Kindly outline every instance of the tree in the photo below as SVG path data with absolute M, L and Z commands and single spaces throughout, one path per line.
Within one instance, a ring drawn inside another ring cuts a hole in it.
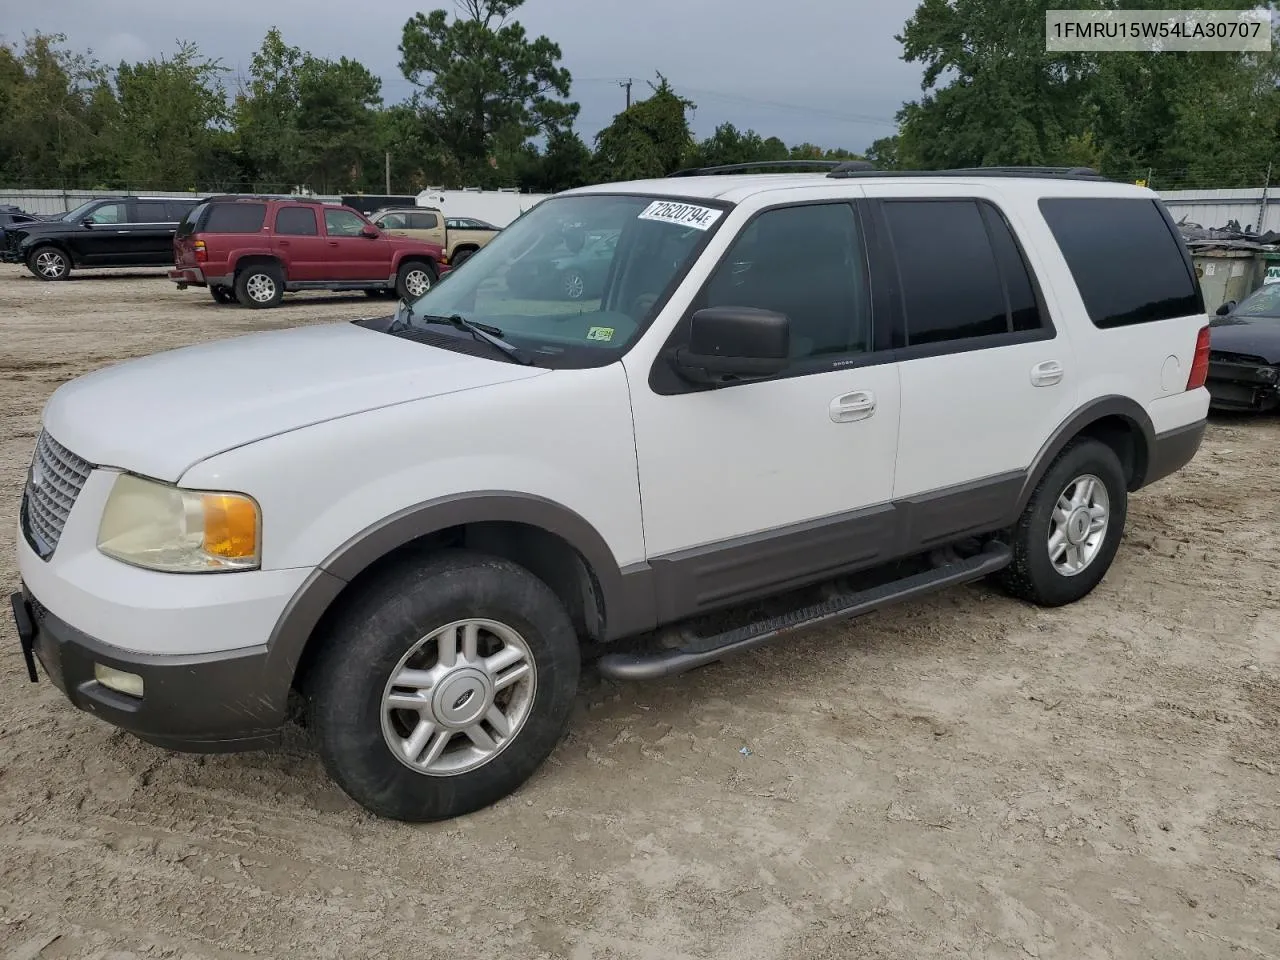
M 303 60 L 302 50 L 285 43 L 278 28 L 272 27 L 251 59 L 248 86 L 237 95 L 234 110 L 237 134 L 255 182 L 277 189 L 288 184 L 298 176 L 301 166 L 301 138 L 299 128 L 299 100 L 298 79 Z
M 665 176 L 685 166 L 694 146 L 686 111 L 696 107 L 693 102 L 676 94 L 665 77 L 658 73 L 658 85 L 651 84 L 652 96 L 636 102 L 616 116 L 611 124 L 597 134 L 594 161 L 598 178 L 602 180 L 621 180 Z
M 421 88 L 414 101 L 431 136 L 454 154 L 465 176 L 491 180 L 496 176 L 492 164 L 501 153 L 513 153 L 532 137 L 571 127 L 579 106 L 568 100 L 571 78 L 569 71 L 559 65 L 561 48 L 545 36 L 529 39 L 522 25 L 509 19 L 525 0 L 457 0 L 458 15 L 451 18 L 445 9 L 416 14 L 404 26 L 400 47 L 402 75 Z
M 112 136 L 118 174 L 129 184 L 149 184 L 173 189 L 190 188 L 209 173 L 219 126 L 228 119 L 227 101 L 219 77 L 227 69 L 200 54 L 195 44 L 182 43 L 173 58 L 162 57 L 135 64 L 121 62 L 115 74 L 116 106 Z
M 381 106 L 380 81 L 364 65 L 344 57 L 336 61 L 318 58 L 305 53 L 297 78 L 298 103 L 297 107 L 298 159 L 301 169 L 301 178 L 324 193 L 345 186 L 353 186 L 362 180 L 361 160 L 377 133 L 376 109 Z
M 21 49 L 0 43 L 0 176 L 15 183 L 47 185 L 60 180 L 98 179 L 112 173 L 110 147 L 102 137 L 116 106 L 106 70 L 89 54 L 72 53 L 64 48 L 65 35 L 36 33 L 26 39 Z
M 711 136 L 697 144 L 688 159 L 691 166 L 704 167 L 762 161 L 787 159 L 789 155 L 788 147 L 776 137 L 767 140 L 753 130 L 739 131 L 731 122 L 718 125 Z

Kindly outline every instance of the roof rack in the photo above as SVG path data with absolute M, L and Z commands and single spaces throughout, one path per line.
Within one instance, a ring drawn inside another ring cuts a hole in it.
M 1092 167 L 1016 166 L 995 166 L 956 168 L 937 170 L 877 170 L 872 167 L 853 168 L 851 163 L 844 168 L 836 168 L 826 175 L 831 178 L 874 177 L 910 178 L 941 177 L 968 177 L 972 176 L 1040 178 L 1103 181 L 1108 180 Z
M 865 161 L 816 160 L 793 160 L 759 161 L 686 169 L 671 173 L 667 177 L 682 177 L 712 175 L 718 175 L 753 170 L 790 170 L 818 168 L 833 171 L 856 164 L 864 164 L 867 169 L 872 166 Z

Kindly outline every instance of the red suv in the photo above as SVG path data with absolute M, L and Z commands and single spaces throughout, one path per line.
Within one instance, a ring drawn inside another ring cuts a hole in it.
M 287 290 L 363 290 L 371 296 L 390 294 L 413 300 L 427 291 L 449 267 L 441 245 L 384 233 L 351 207 L 306 199 L 229 195 L 206 199 L 193 208 L 179 226 L 174 239 L 175 268 L 168 273 L 180 290 L 190 286 L 207 287 L 219 304 L 236 300 L 249 308 L 276 307 Z

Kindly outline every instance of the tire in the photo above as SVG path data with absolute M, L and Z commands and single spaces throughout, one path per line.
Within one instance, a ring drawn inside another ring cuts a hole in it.
M 463 815 L 493 804 L 522 785 L 554 749 L 566 729 L 579 678 L 581 653 L 569 616 L 551 589 L 526 569 L 504 559 L 462 551 L 451 551 L 401 567 L 376 581 L 337 616 L 303 685 L 308 701 L 307 724 L 328 774 L 354 801 L 375 815 L 410 822 L 436 821 Z M 464 622 L 482 620 L 478 653 L 510 651 L 521 657 L 492 672 L 504 680 L 526 662 L 531 669 L 494 695 L 489 671 L 465 667 L 467 659 Z M 452 669 L 434 657 L 436 632 L 456 626 L 458 656 Z M 507 738 L 489 721 L 491 705 L 500 707 L 510 728 Z M 488 746 L 457 728 L 469 723 L 490 739 Z M 412 670 L 415 683 L 391 685 L 391 677 Z M 403 704 L 421 700 L 421 708 L 396 707 L 388 696 Z M 415 730 L 422 739 L 410 745 Z
M 395 292 L 398 298 L 411 302 L 417 299 L 425 293 L 437 282 L 438 276 L 432 265 L 424 261 L 409 261 L 402 264 L 398 270 L 395 285 Z M 418 285 L 425 280 L 425 286 Z
M 49 281 L 66 280 L 71 271 L 71 262 L 69 256 L 59 248 L 49 245 L 36 247 L 27 257 L 27 266 L 30 272 L 41 280 Z
M 456 253 L 452 259 L 452 266 L 455 270 L 468 260 L 475 252 L 474 250 L 466 249 Z
M 237 273 L 235 283 L 235 296 L 241 305 L 256 309 L 275 307 L 281 302 L 284 292 L 284 274 L 279 266 L 272 264 L 255 264 L 243 268 Z
M 996 577 L 1000 587 L 1013 596 L 1047 608 L 1075 602 L 1090 593 L 1108 572 L 1122 538 L 1127 514 L 1127 485 L 1122 465 L 1113 449 L 1095 439 L 1076 439 L 1063 450 L 1043 476 L 1012 533 L 1013 562 Z M 1090 505 L 1059 513 L 1059 500 L 1075 497 L 1079 505 L 1087 481 L 1095 481 Z M 1099 520 L 1100 507 L 1106 522 L 1097 541 L 1086 534 L 1077 548 L 1072 547 L 1085 531 L 1087 524 Z M 1065 537 L 1064 550 L 1051 560 L 1050 535 Z M 1069 565 L 1083 561 L 1075 573 L 1068 572 Z
M 237 297 L 235 292 L 223 286 L 211 286 L 208 288 L 213 300 L 218 304 L 224 305 L 230 304 L 236 302 Z
M 390 291 L 383 289 L 365 289 L 364 291 L 365 295 L 371 298 L 384 298 Z
M 584 296 L 586 289 L 586 282 L 581 273 L 575 270 L 571 270 L 563 274 L 561 279 L 562 283 L 561 287 L 564 294 L 569 300 L 579 300 Z

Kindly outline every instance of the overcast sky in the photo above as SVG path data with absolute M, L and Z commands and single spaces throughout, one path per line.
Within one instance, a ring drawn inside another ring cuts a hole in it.
M 616 81 L 634 77 L 633 97 L 643 96 L 658 70 L 697 105 L 692 125 L 700 138 L 725 121 L 794 143 L 805 141 L 857 150 L 894 131 L 893 116 L 903 101 L 918 96 L 920 69 L 899 60 L 900 46 L 894 39 L 918 0 L 783 0 L 528 0 L 517 16 L 531 35 L 544 34 L 559 43 L 573 78 L 572 97 L 582 105 L 577 129 L 588 142 L 623 107 L 625 94 Z M 37 4 L 21 0 L 0 0 L 0 39 L 12 43 L 35 31 L 64 33 L 73 47 L 90 49 L 107 64 L 171 53 L 178 40 L 191 40 L 234 71 L 244 72 L 268 27 L 279 26 L 287 42 L 321 56 L 357 58 L 383 79 L 383 98 L 389 103 L 405 99 L 414 89 L 398 72 L 398 46 L 404 22 L 416 11 L 452 6 L 452 1 L 372 0 L 356 3 L 319 0 L 217 0 L 205 3 L 182 3 L 171 0 L 66 0 Z

